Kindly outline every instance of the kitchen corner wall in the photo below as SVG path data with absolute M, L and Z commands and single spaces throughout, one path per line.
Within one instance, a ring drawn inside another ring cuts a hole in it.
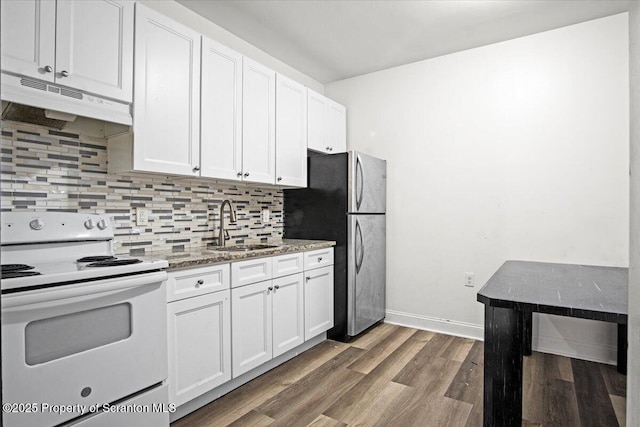
M 476 293 L 504 261 L 511 259 L 618 266 L 629 266 L 629 48 L 628 17 L 626 13 L 419 62 L 326 85 L 325 94 L 348 107 L 348 148 L 362 151 L 388 160 L 387 247 L 387 320 L 447 332 L 483 338 L 483 305 L 476 301 Z M 616 328 L 612 324 L 550 316 L 534 317 L 534 346 L 538 350 L 609 362 L 615 362 Z M 475 272 L 475 288 L 464 287 L 465 272 Z
M 628 426 L 640 426 L 640 400 L 640 346 L 640 203 L 640 2 L 630 2 L 630 29 L 629 33 L 630 45 L 630 93 L 631 97 L 630 102 L 631 133 L 630 137 L 631 167 L 631 203 L 630 210 L 631 214 L 629 292 L 629 324 L 628 328 L 629 336 L 628 368 L 627 383 L 627 415 L 626 422 Z
M 237 208 L 238 222 L 227 227 L 233 243 L 276 242 L 282 239 L 283 221 L 283 192 L 275 187 L 262 187 L 217 183 L 205 180 L 147 174 L 117 175 L 107 173 L 107 139 L 13 122 L 1 122 L 2 210 L 59 211 L 108 214 L 115 228 L 115 251 L 120 254 L 144 255 L 157 250 L 182 251 L 212 243 L 219 230 L 219 212 L 221 201 L 231 199 Z M 149 209 L 149 224 L 141 227 L 135 224 L 135 208 Z M 261 223 L 261 208 L 269 208 L 272 217 L 267 224 Z M 229 224 L 228 210 L 225 210 L 225 224 Z

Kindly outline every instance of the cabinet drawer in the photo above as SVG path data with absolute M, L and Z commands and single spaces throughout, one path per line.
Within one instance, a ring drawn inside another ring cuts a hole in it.
M 230 267 L 228 263 L 219 265 L 185 270 L 168 273 L 168 284 L 167 289 L 169 302 L 222 290 L 230 288 Z
M 272 277 L 272 259 L 270 257 L 266 258 L 253 259 L 235 262 L 231 264 L 231 287 L 233 288 L 271 279 Z
M 307 252 L 304 253 L 304 270 L 308 270 L 326 266 L 334 264 L 333 252 L 333 248 L 325 248 L 321 249 Z
M 303 271 L 303 252 L 297 253 L 285 254 L 281 255 L 272 257 L 272 264 L 273 278 L 276 278 L 298 273 Z

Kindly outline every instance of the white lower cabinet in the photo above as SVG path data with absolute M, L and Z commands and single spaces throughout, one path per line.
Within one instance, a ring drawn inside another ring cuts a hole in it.
M 274 280 L 265 281 L 232 289 L 232 340 L 233 344 L 232 365 L 232 372 L 234 378 L 296 347 L 304 342 L 304 311 L 302 277 L 300 273 L 294 275 L 282 277 Z
M 180 405 L 222 384 L 231 379 L 231 332 L 230 291 L 226 290 L 173 302 L 168 305 L 169 369 L 169 402 Z
M 328 266 L 305 272 L 304 297 L 304 322 L 305 326 L 304 339 L 307 340 L 326 331 L 334 326 L 334 273 L 333 266 Z
M 171 272 L 168 279 L 167 306 L 169 354 L 169 402 L 179 406 L 271 360 L 292 350 L 333 327 L 333 247 L 312 251 L 284 254 Z
M 230 282 L 230 264 L 221 264 L 210 266 L 169 272 L 167 287 L 167 314 L 169 366 L 169 402 L 180 405 L 230 380 L 231 376 L 231 319 Z
M 232 289 L 232 341 L 233 345 L 232 358 L 232 372 L 234 378 L 258 366 L 272 358 L 272 321 L 271 286 L 271 281 L 265 281 Z
M 272 294 L 273 338 L 273 357 L 278 356 L 296 347 L 304 342 L 304 301 L 303 274 L 299 273 L 293 275 L 281 277 L 272 281 L 274 290 Z

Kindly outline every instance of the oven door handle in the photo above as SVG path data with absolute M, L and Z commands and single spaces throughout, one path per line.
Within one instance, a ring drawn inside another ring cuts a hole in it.
M 146 273 L 139 275 L 108 279 L 91 282 L 85 282 L 69 285 L 40 289 L 29 291 L 6 294 L 2 296 L 1 303 L 2 309 L 36 304 L 57 305 L 60 300 L 66 300 L 78 297 L 88 297 L 95 294 L 130 289 L 163 282 L 167 279 L 167 274 L 165 270 L 160 272 Z

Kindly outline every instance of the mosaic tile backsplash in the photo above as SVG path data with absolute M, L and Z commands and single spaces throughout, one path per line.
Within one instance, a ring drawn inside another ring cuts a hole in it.
M 2 211 L 15 211 L 19 210 L 79 212 L 108 214 L 115 229 L 115 249 L 118 254 L 141 255 L 152 250 L 183 251 L 213 243 L 219 232 L 219 212 L 221 203 L 228 198 L 234 203 L 238 215 L 236 224 L 229 224 L 228 209 L 225 209 L 225 226 L 231 238 L 228 244 L 266 242 L 278 242 L 283 238 L 283 190 L 273 187 L 257 187 L 240 184 L 218 183 L 200 179 L 158 176 L 152 174 L 118 175 L 107 173 L 107 143 L 105 139 L 58 131 L 44 127 L 12 122 L 1 122 L 1 133 Z M 149 213 L 149 225 L 136 226 L 136 208 L 147 208 Z M 263 224 L 260 218 L 264 207 L 270 210 L 270 221 Z

